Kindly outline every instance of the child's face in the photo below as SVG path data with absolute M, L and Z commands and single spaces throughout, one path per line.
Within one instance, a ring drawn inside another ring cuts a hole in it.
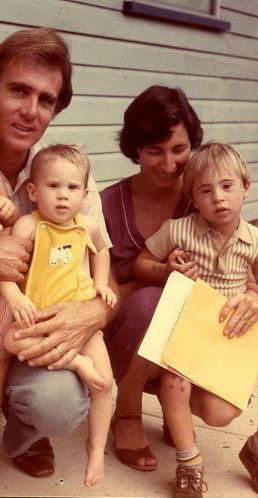
M 85 181 L 85 172 L 81 169 L 66 159 L 57 157 L 58 158 L 48 159 L 44 164 L 40 164 L 40 169 L 37 175 L 36 183 L 28 183 L 28 189 L 30 200 L 37 203 L 37 207 L 40 214 L 45 219 L 61 226 L 68 226 L 73 223 L 74 217 L 79 211 L 86 194 Z
M 241 209 L 245 198 L 249 189 L 249 185 L 244 186 L 241 178 L 233 171 L 221 168 L 221 170 L 211 174 L 208 170 L 200 177 L 195 179 L 193 187 L 193 203 L 200 213 L 213 227 L 219 231 L 235 230 L 238 225 Z

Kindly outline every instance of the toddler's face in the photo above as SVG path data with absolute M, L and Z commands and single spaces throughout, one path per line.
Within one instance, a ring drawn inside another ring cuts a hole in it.
M 28 188 L 30 199 L 37 203 L 37 207 L 42 217 L 45 219 L 61 226 L 68 226 L 74 223 L 74 217 L 80 209 L 86 194 L 85 181 L 85 172 L 67 159 L 56 157 L 58 158 L 49 159 L 43 164 L 39 164 L 39 169 L 35 184 L 29 184 Z

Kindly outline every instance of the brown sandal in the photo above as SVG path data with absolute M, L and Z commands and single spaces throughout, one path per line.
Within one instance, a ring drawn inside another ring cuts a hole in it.
M 125 465 L 137 470 L 144 471 L 151 471 L 156 470 L 157 464 L 156 458 L 152 453 L 150 449 L 149 445 L 143 448 L 132 449 L 124 448 L 118 449 L 115 444 L 115 453 L 118 459 Z M 141 420 L 141 415 L 123 415 L 119 416 L 115 414 L 114 415 L 111 422 L 111 428 L 115 437 L 115 428 L 118 421 L 126 419 L 131 420 Z M 137 463 L 142 458 L 147 458 L 149 457 L 155 460 L 155 464 L 142 466 Z

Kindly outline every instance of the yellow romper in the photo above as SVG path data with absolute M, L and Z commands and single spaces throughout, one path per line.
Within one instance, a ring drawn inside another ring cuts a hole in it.
M 82 219 L 79 213 L 75 218 L 75 225 L 70 227 L 61 227 L 42 219 L 38 211 L 33 211 L 33 215 L 36 223 L 35 242 L 33 256 L 30 268 L 27 276 L 26 283 L 25 294 L 29 296 L 39 310 L 44 308 L 53 304 L 70 301 L 82 301 L 92 299 L 96 294 L 93 285 L 93 281 L 89 273 L 87 275 L 87 266 L 89 269 L 89 250 L 96 253 L 96 248 L 82 223 Z M 86 269 L 82 271 L 82 263 L 86 261 Z

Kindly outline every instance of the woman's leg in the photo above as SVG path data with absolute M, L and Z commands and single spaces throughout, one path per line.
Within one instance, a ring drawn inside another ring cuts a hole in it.
M 228 425 L 238 416 L 243 412 L 241 410 L 225 400 L 207 391 L 196 386 L 193 386 L 191 396 L 190 404 L 192 413 L 197 416 L 201 418 L 205 423 L 211 426 L 219 427 L 223 427 Z
M 114 425 L 115 440 L 117 449 L 134 450 L 141 448 L 146 448 L 148 441 L 143 428 L 141 418 L 130 418 L 130 416 L 141 416 L 142 410 L 142 394 L 147 383 L 158 376 L 160 369 L 146 360 L 137 355 L 137 351 L 151 320 L 162 292 L 162 289 L 157 287 L 147 287 L 136 292 L 123 303 L 114 323 L 110 324 L 106 339 L 107 347 L 110 355 L 113 372 L 117 383 L 118 390 L 116 408 L 116 421 Z M 153 467 L 156 463 L 156 458 L 143 452 L 137 459 L 136 468 Z
M 133 359 L 127 374 L 118 385 L 116 405 L 116 415 L 118 418 L 123 416 L 138 415 L 142 415 L 142 395 L 145 386 L 148 381 L 157 377 L 160 371 L 160 368 L 141 357 L 136 354 Z M 129 448 L 133 449 L 138 448 L 143 448 L 149 443 L 143 429 L 141 418 L 137 419 L 126 419 L 119 421 L 116 425 L 116 442 L 117 448 Z

